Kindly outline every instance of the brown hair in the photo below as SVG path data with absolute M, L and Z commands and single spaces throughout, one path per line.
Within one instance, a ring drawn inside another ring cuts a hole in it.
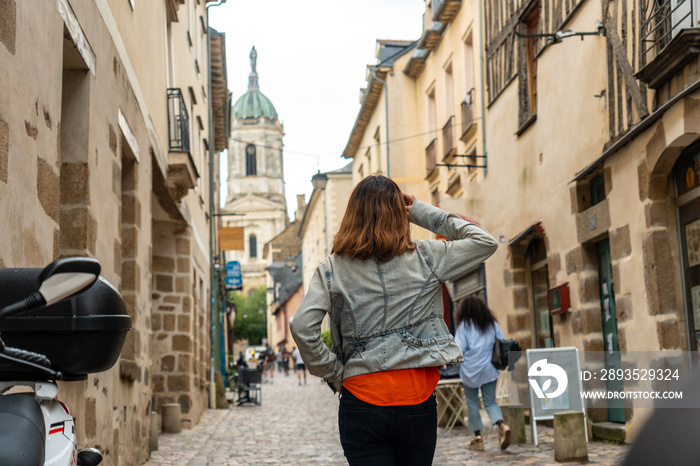
M 363 179 L 354 189 L 350 197 L 346 211 L 334 241 L 332 253 L 342 256 L 348 256 L 362 260 L 376 257 L 382 263 L 417 247 L 410 237 L 410 222 L 400 188 L 389 178 L 380 174 L 374 174 Z
M 483 300 L 474 294 L 466 297 L 461 301 L 455 316 L 456 325 L 460 325 L 463 320 L 468 324 L 471 323 L 478 329 L 480 333 L 484 333 L 498 321 L 493 313 Z

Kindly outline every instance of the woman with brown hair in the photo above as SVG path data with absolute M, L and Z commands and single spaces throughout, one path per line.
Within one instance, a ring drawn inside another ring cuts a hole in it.
M 506 339 L 493 313 L 483 300 L 477 296 L 471 294 L 462 300 L 455 315 L 455 323 L 456 327 L 455 338 L 464 355 L 464 361 L 460 367 L 460 376 L 463 386 L 468 409 L 468 429 L 474 431 L 475 436 L 468 445 L 469 450 L 484 451 L 484 445 L 481 433 L 483 425 L 479 409 L 479 390 L 481 390 L 483 404 L 493 425 L 498 425 L 500 449 L 505 450 L 510 444 L 510 428 L 504 423 L 502 412 L 496 401 L 496 387 L 499 374 L 498 369 L 491 363 L 495 339 Z
M 442 283 L 460 276 L 477 266 L 495 251 L 497 243 L 483 228 L 418 200 L 413 196 L 402 192 L 393 180 L 381 175 L 372 175 L 362 180 L 352 192 L 330 256 L 319 265 L 312 278 L 305 296 L 290 324 L 292 333 L 310 373 L 325 379 L 334 391 L 341 392 L 339 412 L 339 430 L 344 453 L 351 465 L 428 465 L 432 463 L 437 437 L 436 403 L 433 393 L 439 378 L 438 367 L 462 362 L 462 353 L 443 321 Z M 410 222 L 445 237 L 448 241 L 410 239 Z M 321 339 L 321 322 L 329 315 L 332 346 L 330 351 Z

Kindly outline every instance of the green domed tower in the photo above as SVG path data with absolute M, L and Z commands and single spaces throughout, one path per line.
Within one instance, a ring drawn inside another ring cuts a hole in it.
M 253 46 L 250 56 L 251 69 L 247 91 L 235 101 L 231 110 L 231 139 L 229 143 L 228 163 L 227 200 L 223 210 L 238 215 L 223 217 L 225 225 L 244 227 L 245 249 L 240 251 L 227 252 L 227 259 L 240 261 L 243 275 L 243 293 L 266 284 L 265 268 L 269 265 L 263 257 L 264 245 L 287 227 L 288 221 L 283 174 L 283 141 L 284 131 L 272 102 L 260 91 L 256 67 L 258 54 Z

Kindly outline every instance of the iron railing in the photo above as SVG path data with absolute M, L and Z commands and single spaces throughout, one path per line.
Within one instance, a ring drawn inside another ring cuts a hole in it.
M 427 175 L 430 175 L 436 167 L 437 161 L 437 138 L 434 138 L 426 148 L 425 150 L 426 156 L 426 163 Z
M 182 93 L 179 88 L 167 88 L 168 112 L 168 122 L 169 144 L 169 150 L 179 152 L 189 152 L 190 148 L 189 129 L 189 117 Z
M 473 87 L 467 94 L 464 100 L 461 104 L 461 115 L 462 123 L 461 127 L 462 131 L 462 138 L 466 134 L 475 122 L 474 112 L 475 98 L 475 90 Z
M 448 157 L 455 148 L 456 150 L 456 144 L 454 138 L 454 130 L 453 130 L 455 119 L 454 115 L 449 117 L 446 123 L 442 128 L 443 144 L 443 157 Z
M 641 28 L 642 66 L 646 65 L 668 45 L 681 29 L 693 27 L 694 23 L 693 0 L 640 0 L 641 6 L 641 18 L 642 24 Z

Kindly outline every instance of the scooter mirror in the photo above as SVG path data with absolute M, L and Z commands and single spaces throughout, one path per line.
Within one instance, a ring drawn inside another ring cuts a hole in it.
M 38 291 L 46 301 L 46 305 L 50 305 L 79 293 L 92 286 L 99 277 L 101 270 L 100 262 L 91 258 L 74 257 L 76 258 L 66 258 L 55 261 L 44 268 L 38 277 L 39 289 Z

